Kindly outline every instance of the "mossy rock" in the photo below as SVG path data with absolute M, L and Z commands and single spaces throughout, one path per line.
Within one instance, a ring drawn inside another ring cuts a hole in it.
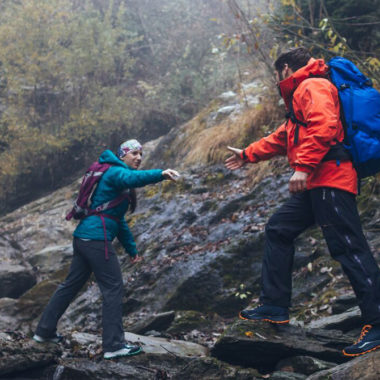
M 26 318 L 30 320 L 37 317 L 41 313 L 58 286 L 66 278 L 69 269 L 69 265 L 66 265 L 64 268 L 52 274 L 52 276 L 36 285 L 18 299 L 17 308 L 18 312 L 24 315 L 24 319 Z
M 154 184 L 156 185 L 151 185 L 146 188 L 144 192 L 144 197 L 147 198 L 152 198 L 161 192 L 161 185 L 159 184 Z
M 214 315 L 207 315 L 197 311 L 189 310 L 185 310 L 183 311 L 178 311 L 176 312 L 174 320 L 171 325 L 168 329 L 167 332 L 174 335 L 183 334 L 191 331 L 195 329 L 199 330 L 203 330 L 212 327 L 214 324 L 213 320 L 217 317 Z

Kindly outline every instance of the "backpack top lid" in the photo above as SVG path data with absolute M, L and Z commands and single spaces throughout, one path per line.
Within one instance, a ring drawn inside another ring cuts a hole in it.
M 368 78 L 358 69 L 354 63 L 347 59 L 342 57 L 337 56 L 333 58 L 327 63 L 330 68 L 329 73 L 332 81 L 338 89 L 343 85 L 344 86 L 361 87 L 372 86 L 372 81 Z

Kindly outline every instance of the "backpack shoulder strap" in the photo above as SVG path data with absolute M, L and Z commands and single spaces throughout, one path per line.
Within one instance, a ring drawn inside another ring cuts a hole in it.
M 301 126 L 306 127 L 307 125 L 308 124 L 296 118 L 294 111 L 293 100 L 293 96 L 292 96 L 289 103 L 289 111 L 285 116 L 288 121 L 291 120 L 296 126 L 294 140 L 294 144 L 296 145 L 298 144 L 299 132 L 299 126 Z

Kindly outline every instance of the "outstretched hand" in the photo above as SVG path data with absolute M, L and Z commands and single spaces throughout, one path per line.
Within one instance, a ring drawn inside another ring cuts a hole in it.
M 143 257 L 142 257 L 138 255 L 137 255 L 133 257 L 132 256 L 130 260 L 132 264 L 133 264 L 143 261 Z
M 180 174 L 176 171 L 172 169 L 167 169 L 162 172 L 162 173 L 165 178 L 166 179 L 170 180 L 175 181 L 180 177 Z
M 234 170 L 238 169 L 245 165 L 245 161 L 241 158 L 242 149 L 235 148 L 228 146 L 227 145 L 227 149 L 233 153 L 233 155 L 229 157 L 225 160 L 225 165 L 227 169 Z

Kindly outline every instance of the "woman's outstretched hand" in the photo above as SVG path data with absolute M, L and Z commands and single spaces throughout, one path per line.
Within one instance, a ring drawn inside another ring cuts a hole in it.
M 227 145 L 227 149 L 233 153 L 234 153 L 232 156 L 228 157 L 225 161 L 225 165 L 227 169 L 234 170 L 238 169 L 245 165 L 245 161 L 241 158 L 242 149 L 235 148 L 228 146 Z
M 172 169 L 167 169 L 162 172 L 162 173 L 165 178 L 170 180 L 175 181 L 180 177 L 180 174 L 176 171 Z
M 133 264 L 143 261 L 143 257 L 142 257 L 138 255 L 137 255 L 133 257 L 130 258 L 132 259 L 130 259 L 132 264 Z

